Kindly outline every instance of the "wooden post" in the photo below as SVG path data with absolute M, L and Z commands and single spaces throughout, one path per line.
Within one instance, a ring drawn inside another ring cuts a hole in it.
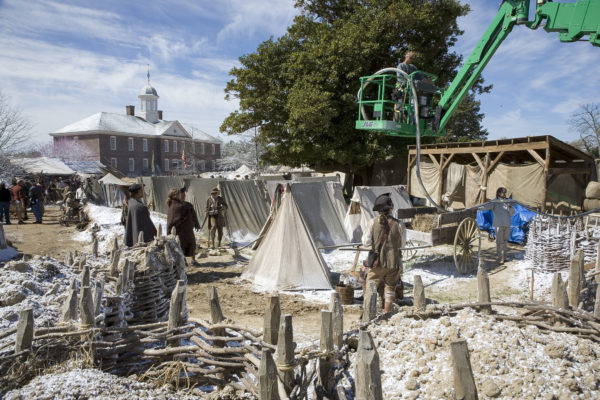
M 113 237 L 112 250 L 115 251 L 119 250 L 119 243 L 116 235 Z
M 143 231 L 140 231 L 138 235 L 137 244 L 144 243 L 145 243 L 144 236 L 144 235 Z
M 594 316 L 596 319 L 600 319 L 600 287 L 599 285 L 596 289 L 596 294 L 594 308 Z
M 340 297 L 338 292 L 332 292 L 330 302 L 329 309 L 332 313 L 333 325 L 333 337 L 334 347 L 335 345 L 339 351 L 343 346 L 343 336 L 344 332 L 343 323 L 343 307 L 341 303 Z
M 451 342 L 451 353 L 453 365 L 454 385 L 456 399 L 470 400 L 474 400 L 478 399 L 477 389 L 475 383 L 471 366 L 467 343 L 465 339 L 459 339 Z
M 211 315 L 211 323 L 214 324 L 222 322 L 225 318 L 222 312 L 216 287 L 212 286 L 207 288 L 207 294 Z M 225 332 L 224 329 L 214 329 L 212 334 L 216 336 L 223 336 Z
M 71 252 L 69 251 L 65 257 L 65 259 L 64 264 L 68 266 L 72 266 L 73 264 L 73 257 Z
M 320 350 L 328 353 L 327 355 L 319 357 L 318 381 L 324 392 L 324 395 L 329 398 L 333 388 L 333 356 L 330 354 L 333 350 L 333 331 L 332 312 L 324 310 L 321 310 L 321 325 L 320 346 Z
M 413 294 L 413 302 L 414 310 L 418 312 L 425 311 L 426 307 L 426 300 L 423 283 L 422 284 L 422 279 L 420 275 L 414 275 Z
M 530 296 L 530 300 L 533 301 L 534 293 L 534 268 L 532 268 L 531 271 L 531 279 Z
M 258 372 L 258 380 L 259 400 L 280 400 L 278 388 L 278 380 L 277 369 L 274 361 L 269 349 L 263 348 L 261 360 Z
M 130 264 L 129 259 L 126 259 L 122 270 L 120 275 L 119 276 L 117 284 L 117 292 L 119 295 L 126 291 L 128 286 L 129 270 Z
M 268 343 L 275 345 L 277 345 L 278 341 L 279 328 L 281 312 L 279 295 L 273 295 L 268 297 L 267 301 L 267 305 L 265 309 L 264 321 L 263 340 Z
M 185 281 L 179 279 L 172 293 L 169 312 L 168 316 L 168 330 L 171 330 L 175 328 L 179 327 L 183 324 L 184 320 L 184 312 L 185 308 L 184 305 L 186 289 Z M 180 346 L 180 340 L 178 339 L 168 341 L 168 344 L 172 346 Z
M 83 286 L 81 290 L 81 295 L 79 305 L 80 312 L 81 318 L 81 326 L 84 328 L 95 327 L 95 322 L 94 303 L 91 288 L 88 286 Z
M 157 234 L 157 238 L 161 238 L 162 236 L 162 225 L 160 222 L 158 225 Z
M 86 263 L 82 268 L 81 277 L 81 285 L 82 287 L 87 286 L 89 287 L 90 285 L 90 272 L 89 267 Z
M 564 309 L 568 309 L 568 298 L 566 288 L 560 273 L 556 272 L 553 276 L 552 287 L 551 291 L 552 293 L 552 297 L 553 307 Z
M 87 258 L 84 257 L 80 258 L 78 264 L 78 269 L 77 267 L 78 272 L 82 272 L 86 263 L 86 259 Z
M 118 266 L 120 258 L 121 252 L 122 251 L 118 249 L 116 250 L 115 250 L 113 254 L 113 258 L 111 260 L 110 272 L 109 272 L 111 276 L 116 277 L 118 276 Z
M 597 246 L 597 252 L 595 268 L 595 272 L 598 273 L 600 272 L 600 241 Z M 595 276 L 595 282 L 599 284 L 600 284 L 600 274 L 599 274 Z
M 100 312 L 102 298 L 103 296 L 103 279 L 98 279 L 95 283 L 93 295 L 94 303 L 94 316 L 98 316 Z
M 69 322 L 73 320 L 77 319 L 77 310 L 78 302 L 76 284 L 74 279 L 70 283 L 69 293 L 62 307 L 62 320 L 65 322 Z
M 94 237 L 92 247 L 92 252 L 93 256 L 97 258 L 98 256 L 98 239 Z
M 579 304 L 579 298 L 582 287 L 581 280 L 582 282 L 583 258 L 583 254 L 582 250 L 577 250 L 576 254 L 571 261 L 570 267 L 569 282 L 569 303 L 573 309 L 577 309 Z
M 280 323 L 277 347 L 277 365 L 279 376 L 285 387 L 288 392 L 293 388 L 294 372 L 295 361 L 294 354 L 293 332 L 292 321 L 292 314 L 285 314 L 281 325 Z
M 19 318 L 17 328 L 15 343 L 15 353 L 19 353 L 27 349 L 31 348 L 33 339 L 34 327 L 34 320 L 33 311 L 32 307 L 27 309 L 24 309 L 19 312 Z
M 367 281 L 365 284 L 366 288 L 363 295 L 363 304 L 362 323 L 367 323 L 376 317 L 377 313 L 377 295 L 378 297 L 377 289 L 375 281 Z
M 382 390 L 381 373 L 379 363 L 379 358 L 378 353 L 372 338 L 368 330 L 360 329 L 355 368 L 356 400 L 383 400 Z
M 479 267 L 477 272 L 478 292 L 478 302 L 482 303 L 483 302 L 491 302 L 490 289 L 489 278 L 487 272 L 485 272 L 483 268 Z M 484 306 L 480 307 L 480 311 L 487 314 L 491 313 L 491 306 Z

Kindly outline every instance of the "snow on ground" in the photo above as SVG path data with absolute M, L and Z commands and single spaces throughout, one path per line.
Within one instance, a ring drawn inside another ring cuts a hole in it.
M 74 240 L 87 243 L 91 249 L 92 238 L 92 234 L 95 225 L 100 228 L 96 235 L 99 243 L 98 248 L 100 253 L 106 253 L 111 249 L 113 237 L 117 237 L 121 245 L 124 239 L 125 228 L 121 223 L 121 209 L 89 204 L 86 207 L 86 211 L 91 221 L 86 230 L 76 233 L 73 237 Z M 151 219 L 158 230 L 158 225 L 162 225 L 162 232 L 166 234 L 166 215 L 156 212 L 150 212 Z
M 77 278 L 69 267 L 49 257 L 34 256 L 31 261 L 11 261 L 7 263 L 0 270 L 0 330 L 16 327 L 20 311 L 29 308 L 33 309 L 35 325 L 39 327 L 44 326 L 54 326 L 58 321 L 62 304 L 67 295 L 71 279 Z M 14 342 L 14 334 L 1 340 L 0 347 L 7 341 Z
M 511 321 L 498 322 L 493 318 L 466 308 L 452 317 L 444 316 L 436 319 L 420 320 L 408 319 L 403 311 L 386 321 L 369 328 L 376 343 L 383 373 L 382 377 L 383 397 L 387 399 L 442 399 L 453 398 L 453 380 L 450 352 L 450 342 L 458 338 L 466 338 L 470 354 L 470 359 L 480 398 L 519 399 L 584 399 L 599 398 L 600 344 L 568 334 L 542 331 L 532 326 L 521 328 Z M 351 357 L 352 363 L 356 357 L 354 352 Z
M 139 382 L 134 378 L 126 378 L 113 375 L 94 369 L 76 369 L 65 372 L 54 373 L 36 377 L 25 386 L 6 393 L 4 400 L 39 399 L 63 399 L 67 400 L 86 399 L 158 399 L 173 400 L 180 399 L 184 400 L 191 399 L 197 399 L 198 395 L 186 394 L 170 390 L 168 386 L 158 388 L 146 383 Z

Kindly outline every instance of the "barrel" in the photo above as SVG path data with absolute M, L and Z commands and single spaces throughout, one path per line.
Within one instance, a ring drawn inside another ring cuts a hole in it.
M 336 292 L 338 292 L 340 296 L 341 303 L 345 305 L 353 304 L 354 302 L 354 288 L 351 286 L 347 286 L 343 284 L 339 284 L 337 285 L 336 286 Z

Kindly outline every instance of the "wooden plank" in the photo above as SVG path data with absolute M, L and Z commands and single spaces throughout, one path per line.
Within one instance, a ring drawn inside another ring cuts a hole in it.
M 549 168 L 549 173 L 553 175 L 568 174 L 574 175 L 578 175 L 589 174 L 590 172 L 589 168 L 562 168 L 552 167 L 554 168 Z
M 543 167 L 545 166 L 545 160 L 535 151 L 531 149 L 527 149 L 528 153 Z
M 480 168 L 482 172 L 482 175 L 486 175 L 485 174 L 486 169 L 481 159 L 477 153 L 472 153 L 472 155 Z
M 438 216 L 439 226 L 441 226 L 452 223 L 457 223 L 468 217 L 475 218 L 477 213 L 476 208 L 471 210 L 462 210 L 453 212 L 443 213 Z
M 432 234 L 427 232 L 423 232 L 409 229 L 406 230 L 406 235 L 407 241 L 410 240 L 414 242 L 417 242 L 424 243 L 427 245 L 431 246 L 433 245 L 432 238 Z
M 505 153 L 505 151 L 501 151 L 495 158 L 492 162 L 488 167 L 488 172 L 492 172 L 491 171 L 496 165 L 500 160 Z
M 450 163 L 454 156 L 454 154 L 450 154 L 448 158 L 444 161 L 442 166 L 442 170 L 445 170 L 447 167 L 449 163 Z
M 471 147 L 445 148 L 425 148 L 421 147 L 420 152 L 422 155 L 437 154 L 468 154 L 478 152 L 478 153 L 489 152 L 497 152 L 506 151 L 510 152 L 533 150 L 546 149 L 548 145 L 544 142 L 532 142 L 530 143 L 504 144 L 487 146 Z M 416 154 L 416 149 L 409 148 L 409 154 Z
M 451 226 L 444 226 L 437 228 L 432 229 L 431 238 L 432 245 L 434 246 L 442 244 L 450 244 L 454 242 L 454 237 L 456 233 L 458 226 L 453 225 Z
M 439 168 L 440 164 L 440 162 L 435 158 L 433 154 L 429 154 L 429 158 L 431 159 L 435 166 Z M 442 156 L 443 158 L 443 155 Z
M 417 215 L 426 214 L 435 214 L 438 210 L 434 207 L 417 207 L 413 208 L 399 209 L 398 208 L 396 218 L 401 219 L 408 219 L 413 218 Z

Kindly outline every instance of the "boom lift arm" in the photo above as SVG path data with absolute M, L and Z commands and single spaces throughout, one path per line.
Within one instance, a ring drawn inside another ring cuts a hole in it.
M 532 29 L 536 29 L 543 25 L 546 32 L 559 32 L 559 39 L 563 42 L 579 41 L 585 36 L 589 36 L 589 41 L 595 46 L 600 46 L 600 0 L 579 0 L 573 3 L 561 3 L 550 0 L 535 0 L 535 11 L 533 20 L 529 20 L 530 0 L 504 0 L 501 4 L 500 9 L 480 40 L 447 89 L 443 90 L 436 108 L 430 111 L 428 116 L 421 116 L 422 120 L 420 125 L 423 136 L 443 136 L 448 122 L 461 102 L 478 79 L 485 67 L 502 43 L 510 33 L 515 25 L 524 25 Z M 391 136 L 415 136 L 414 118 L 410 117 L 412 105 L 410 101 L 399 104 L 396 108 L 408 109 L 404 121 L 391 121 L 385 116 L 391 114 L 385 110 L 390 109 L 389 88 L 393 87 L 392 81 L 396 77 L 392 75 L 377 75 L 388 72 L 391 69 L 384 69 L 372 76 L 361 78 L 361 89 L 359 93 L 359 117 L 356 123 L 356 129 L 382 131 Z M 364 90 L 368 84 L 375 84 L 378 89 L 376 98 L 370 98 Z M 372 119 L 367 118 L 366 108 L 374 110 Z

